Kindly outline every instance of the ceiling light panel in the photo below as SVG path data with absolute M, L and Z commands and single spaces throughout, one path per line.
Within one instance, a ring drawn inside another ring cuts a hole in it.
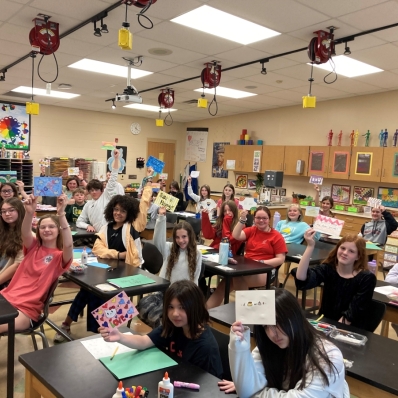
M 79 94 L 76 94 L 51 90 L 51 93 L 49 94 L 46 93 L 46 89 L 33 88 L 33 93 L 34 95 L 57 98 L 68 99 L 74 98 L 80 96 Z M 32 88 L 27 86 L 20 86 L 16 88 L 10 91 L 27 94 L 31 94 L 32 92 Z
M 205 5 L 198 8 L 171 20 L 173 22 L 207 33 L 245 45 L 260 41 L 275 36 L 280 35 L 280 33 L 257 24 L 248 21 L 230 14 Z
M 128 108 L 140 110 L 156 112 L 159 112 L 159 106 L 155 106 L 143 104 L 132 104 L 123 106 L 124 108 Z M 169 112 L 177 111 L 177 109 L 169 108 L 162 108 L 162 112 L 166 112 L 171 111 Z
M 217 96 L 221 96 L 238 99 L 239 98 L 244 98 L 254 96 L 258 95 L 257 94 L 243 91 L 218 86 L 216 89 L 216 94 Z M 204 92 L 204 93 L 212 95 L 214 94 L 214 89 L 206 89 L 205 87 Z M 202 88 L 200 88 L 193 91 L 202 92 L 203 90 Z

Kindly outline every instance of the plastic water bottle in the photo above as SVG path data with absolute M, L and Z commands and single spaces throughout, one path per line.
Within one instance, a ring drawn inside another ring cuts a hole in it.
M 373 261 L 368 262 L 368 268 L 370 272 L 372 272 L 375 276 L 377 273 L 377 264 L 376 260 L 371 260 Z
M 279 212 L 275 211 L 273 218 L 273 228 L 275 229 L 277 224 L 280 220 L 281 216 Z
M 228 238 L 225 237 L 221 240 L 220 244 L 219 249 L 219 264 L 222 265 L 226 265 L 228 264 L 229 246 L 229 242 Z
M 86 247 L 84 247 L 81 255 L 81 264 L 83 265 L 87 264 L 88 260 L 88 256 L 87 254 Z

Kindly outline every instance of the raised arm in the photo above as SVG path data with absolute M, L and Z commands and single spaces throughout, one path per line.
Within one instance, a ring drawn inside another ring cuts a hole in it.
M 24 189 L 24 185 L 23 181 L 18 181 L 20 180 L 16 181 L 16 185 L 18 186 L 20 194 L 21 194 L 22 198 L 26 200 L 28 198 L 28 194 L 26 193 Z
M 386 209 L 382 206 L 380 206 L 380 209 L 385 220 L 386 225 L 387 235 L 389 235 L 398 228 L 398 223 L 389 211 L 385 210 Z
M 199 202 L 200 200 L 200 196 L 195 194 L 192 189 L 192 184 L 191 186 L 192 179 L 193 178 L 189 176 L 187 180 L 188 182 L 188 194 L 195 202 Z
M 106 342 L 118 342 L 128 347 L 135 349 L 143 350 L 154 346 L 152 340 L 146 335 L 126 335 L 121 333 L 117 328 L 112 329 L 101 327 L 98 330 Z
M 240 241 L 245 241 L 246 239 L 246 235 L 243 231 L 244 226 L 245 228 L 246 219 L 248 212 L 247 210 L 243 210 L 240 214 L 239 222 L 236 225 L 232 233 L 233 238 Z
M 147 177 L 145 177 L 142 183 L 144 189 L 143 189 L 139 207 L 139 212 L 136 218 L 133 223 L 135 229 L 139 232 L 144 230 L 147 223 L 147 214 L 150 204 L 152 193 L 152 180 L 153 170 L 150 166 L 147 170 Z
M 307 243 L 307 247 L 299 263 L 297 270 L 296 277 L 298 280 L 305 281 L 307 278 L 307 272 L 309 265 L 310 260 L 315 247 L 315 242 L 314 237 L 316 233 L 315 229 L 310 228 L 304 233 L 304 237 Z
M 318 185 L 316 183 L 314 186 L 315 192 L 315 196 L 314 201 L 316 206 L 319 206 L 320 202 L 319 201 L 320 189 Z
M 165 207 L 160 207 L 159 210 L 159 214 L 155 225 L 153 241 L 154 244 L 159 250 L 162 254 L 164 261 L 166 257 L 166 222 L 166 211 Z
M 207 210 L 201 212 L 202 216 L 201 220 L 202 232 L 205 239 L 215 239 L 216 235 L 216 231 L 214 227 L 211 225 L 208 212 L 207 213 Z
M 34 238 L 32 234 L 32 222 L 35 211 L 36 211 L 37 199 L 34 195 L 29 195 L 25 200 L 24 204 L 25 208 L 25 215 L 22 224 L 21 230 L 22 234 L 22 238 L 24 247 L 28 250 L 34 242 Z
M 105 195 L 110 199 L 115 193 L 116 195 L 116 189 L 117 179 L 120 163 L 120 152 L 117 148 L 113 150 L 114 157 L 114 161 L 111 167 L 112 167 L 111 175 L 109 180 L 104 190 L 103 195 Z
M 92 201 L 88 202 L 84 205 L 83 209 L 76 222 L 76 227 L 88 230 L 89 227 L 93 228 L 92 227 L 89 223 L 88 210 L 89 204 L 90 206 L 93 204 L 89 203 Z
M 72 236 L 68 222 L 66 218 L 66 214 L 65 210 L 67 205 L 67 197 L 65 194 L 61 194 L 57 199 L 57 215 L 59 218 L 61 234 L 63 242 L 63 265 L 66 266 L 70 261 L 73 257 L 73 241 Z

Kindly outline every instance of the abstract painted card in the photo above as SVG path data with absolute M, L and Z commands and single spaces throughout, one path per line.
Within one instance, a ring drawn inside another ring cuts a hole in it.
M 92 312 L 92 314 L 100 326 L 114 328 L 118 328 L 126 323 L 135 316 L 138 315 L 138 312 L 134 305 L 124 291 L 122 291 Z
M 34 196 L 48 196 L 57 197 L 62 194 L 62 177 L 34 177 Z

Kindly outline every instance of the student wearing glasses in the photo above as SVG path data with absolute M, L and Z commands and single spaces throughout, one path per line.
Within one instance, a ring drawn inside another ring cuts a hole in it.
M 233 230 L 232 234 L 233 238 L 239 241 L 246 242 L 245 249 L 245 257 L 254 260 L 270 265 L 276 268 L 283 264 L 287 250 L 286 244 L 281 234 L 270 226 L 270 221 L 271 215 L 269 209 L 264 206 L 258 206 L 254 214 L 254 225 L 245 229 L 246 217 L 249 211 L 243 210 L 240 215 L 239 221 Z M 265 286 L 267 274 L 259 274 L 257 275 L 251 275 L 232 278 L 231 283 L 231 290 L 248 290 L 248 287 Z M 207 308 L 213 308 L 221 304 L 224 296 L 225 288 L 225 280 L 223 279 L 215 291 L 210 297 L 207 302 Z
M 14 197 L 18 198 L 18 191 L 16 186 L 12 183 L 7 182 L 5 183 L 1 183 L 0 190 L 0 202 L 2 202 L 6 199 L 8 199 Z

